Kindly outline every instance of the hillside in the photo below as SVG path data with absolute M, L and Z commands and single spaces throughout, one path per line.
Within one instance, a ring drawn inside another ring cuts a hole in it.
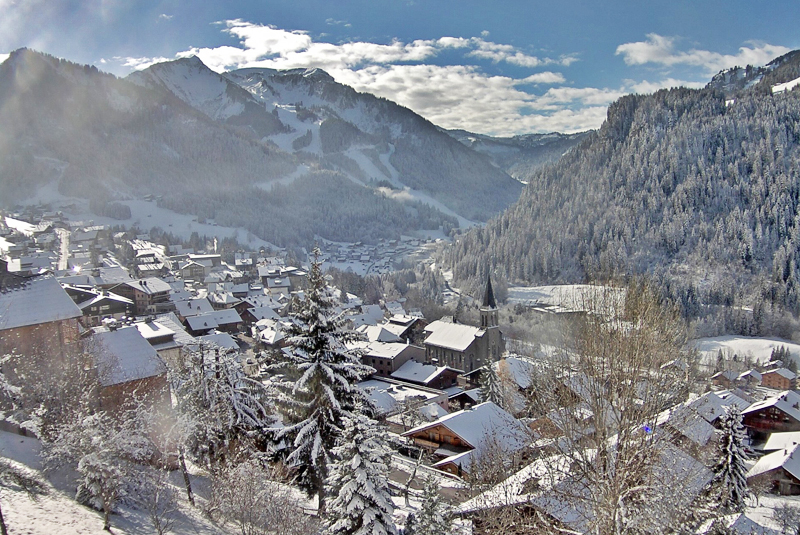
M 335 81 L 331 76 L 319 69 L 297 69 L 285 71 L 254 68 L 238 70 L 219 75 L 207 68 L 195 57 L 155 65 L 129 76 L 129 80 L 142 85 L 164 87 L 186 103 L 214 118 L 223 118 L 251 131 L 256 138 L 271 142 L 304 162 L 340 172 L 363 185 L 385 185 L 395 192 L 405 191 L 405 197 L 421 200 L 451 215 L 474 221 L 484 221 L 506 207 L 517 198 L 521 189 L 519 184 L 474 151 L 466 149 L 417 114 L 390 101 L 356 91 Z M 263 126 L 267 115 L 274 124 L 271 131 Z M 246 112 L 244 105 L 257 108 L 258 113 Z
M 531 175 L 538 169 L 546 164 L 555 162 L 587 136 L 590 132 L 583 132 L 575 134 L 566 134 L 556 133 L 519 135 L 507 138 L 501 138 L 472 133 L 462 130 L 451 130 L 445 132 L 466 146 L 488 157 L 493 164 L 523 183 L 527 183 Z
M 518 182 L 490 164 L 482 155 L 466 148 L 411 111 L 383 99 L 358 93 L 335 82 L 323 71 L 282 73 L 263 71 L 215 74 L 194 57 L 155 66 L 124 79 L 28 49 L 19 49 L 0 66 L 0 199 L 5 207 L 30 199 L 41 188 L 55 183 L 61 196 L 89 199 L 96 215 L 112 215 L 114 203 L 155 196 L 162 207 L 244 229 L 281 246 L 306 245 L 318 237 L 334 240 L 369 241 L 419 232 L 439 232 L 485 220 L 515 200 L 521 188 Z M 282 96 L 270 102 L 266 94 Z
M 513 282 L 542 283 L 613 280 L 644 273 L 660 281 L 665 292 L 681 303 L 688 318 L 713 313 L 715 304 L 754 307 L 753 332 L 766 332 L 772 329 L 762 313 L 770 304 L 798 315 L 800 305 L 800 90 L 772 95 L 771 86 L 796 78 L 796 55 L 791 54 L 759 82 L 727 95 L 717 88 L 662 90 L 650 96 L 627 95 L 610 106 L 605 123 L 559 161 L 536 172 L 518 202 L 484 228 L 467 233 L 446 254 L 457 281 L 473 279 L 489 265 Z

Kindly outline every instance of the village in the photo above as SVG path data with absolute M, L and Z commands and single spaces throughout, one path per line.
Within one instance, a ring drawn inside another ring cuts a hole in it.
M 589 529 L 586 516 L 577 513 L 569 495 L 562 442 L 592 443 L 603 427 L 604 412 L 615 413 L 606 397 L 606 388 L 583 371 L 570 368 L 551 375 L 540 360 L 559 349 L 541 345 L 523 355 L 503 333 L 490 277 L 477 303 L 480 321 L 474 326 L 449 317 L 427 318 L 398 300 L 366 304 L 361 297 L 331 288 L 337 302 L 335 311 L 358 336 L 348 345 L 374 373 L 358 385 L 371 399 L 396 446 L 389 478 L 393 495 L 420 494 L 423 475 L 434 477 L 462 527 L 471 525 L 474 533 L 487 532 L 502 517 L 518 532 L 541 515 L 576 533 Z M 308 283 L 309 259 L 289 266 L 285 252 L 237 251 L 226 261 L 220 253 L 154 243 L 147 234 L 131 238 L 102 226 L 74 227 L 50 213 L 35 221 L 25 221 L 17 214 L 0 220 L 0 354 L 21 357 L 46 352 L 55 355 L 74 345 L 92 354 L 96 368 L 110 370 L 101 376 L 101 403 L 107 411 L 122 406 L 132 393 L 151 393 L 155 403 L 170 404 L 169 370 L 180 365 L 187 353 L 208 351 L 234 354 L 250 378 L 268 381 L 263 357 L 289 350 L 288 336 L 294 320 L 289 312 L 294 299 L 302 299 Z M 659 440 L 671 455 L 654 460 L 654 473 L 668 474 L 667 481 L 656 478 L 655 485 L 682 483 L 683 506 L 699 498 L 714 479 L 731 410 L 741 412 L 747 461 L 747 482 L 755 496 L 800 496 L 800 402 L 794 358 L 788 351 L 776 351 L 770 360 L 746 369 L 729 367 L 700 377 L 690 375 L 686 361 L 664 361 L 663 380 L 691 388 L 688 399 L 648 415 L 646 395 L 639 395 L 642 419 L 628 422 Z M 424 240 L 406 238 L 374 245 L 322 242 L 319 260 L 323 266 L 345 267 L 358 262 L 361 274 L 389 272 L 394 262 L 427 246 Z M 710 533 L 722 524 L 733 533 L 781 534 L 773 517 L 750 508 L 706 522 L 698 533 Z M 575 310 L 545 310 L 541 313 L 575 315 Z M 24 430 L 4 421 L 3 429 L 25 434 Z M 546 481 L 555 465 L 562 477 Z M 547 382 L 550 398 L 542 390 L 543 379 Z M 542 312 L 539 303 L 529 303 L 530 308 Z M 534 411 L 536 403 L 550 404 Z

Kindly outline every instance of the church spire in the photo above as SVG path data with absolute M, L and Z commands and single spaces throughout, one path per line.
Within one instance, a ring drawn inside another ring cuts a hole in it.
M 482 306 L 490 308 L 497 308 L 497 306 L 491 282 L 490 276 L 487 272 L 487 282 L 485 294 L 483 300 Z

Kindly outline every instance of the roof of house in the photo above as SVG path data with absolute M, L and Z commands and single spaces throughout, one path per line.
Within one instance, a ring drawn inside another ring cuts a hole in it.
M 192 331 L 200 331 L 217 328 L 219 325 L 212 313 L 208 313 L 186 318 L 186 323 Z
M 750 468 L 746 475 L 748 479 L 774 470 L 781 467 L 794 477 L 800 480 L 800 451 L 798 451 L 798 444 L 791 447 L 779 450 L 761 457 L 754 466 Z
M 800 423 L 800 396 L 790 391 L 784 391 L 775 396 L 752 404 L 747 409 L 743 411 L 743 415 L 745 415 L 762 410 L 766 408 L 775 407 L 794 419 Z
M 197 340 L 219 346 L 220 348 L 238 350 L 239 346 L 235 339 L 226 333 L 215 333 L 197 337 Z
M 769 370 L 762 373 L 762 378 L 769 375 L 776 374 L 790 381 L 796 379 L 796 374 L 790 370 L 783 368 L 776 368 L 778 369 Z
M 481 329 L 473 326 L 446 322 L 438 320 L 428 325 L 424 330 L 431 333 L 425 340 L 425 344 L 460 351 L 465 351 L 473 342 L 477 336 L 481 333 Z
M 172 312 L 160 315 L 156 317 L 156 321 L 164 327 L 174 332 L 173 340 L 182 345 L 191 345 L 196 339 L 188 333 L 180 322 L 176 315 Z
M 81 310 L 94 306 L 104 301 L 110 301 L 131 306 L 134 304 L 132 300 L 116 294 L 109 292 L 107 293 L 103 293 L 97 294 L 92 298 L 82 302 L 78 305 Z
M 707 520 L 694 532 L 701 535 L 716 533 L 715 527 L 720 524 L 727 529 L 726 533 L 733 535 L 781 535 L 780 531 L 764 525 L 756 518 L 751 517 L 748 513 L 735 513 Z
M 102 386 L 110 386 L 140 379 L 156 376 L 166 372 L 166 367 L 159 357 L 156 351 L 140 333 L 138 329 L 131 327 L 125 327 L 117 330 L 95 333 L 92 339 L 95 343 L 92 351 L 95 356 L 98 368 L 100 382 Z
M 209 301 L 205 298 L 198 298 L 185 301 L 181 301 L 175 302 L 177 312 L 182 316 L 186 318 L 213 311 L 214 310 Z
M 156 277 L 150 277 L 142 279 L 126 281 L 126 284 L 149 295 L 160 293 L 169 293 L 172 289 L 169 284 Z
M 270 307 L 262 306 L 264 307 L 256 307 L 247 309 L 249 313 L 255 317 L 257 321 L 264 319 L 279 319 L 280 317 L 274 309 Z
M 38 277 L 27 279 L 23 282 L 0 289 L 0 330 L 10 329 L 82 317 L 82 311 L 73 301 L 55 278 L 51 277 Z
M 482 448 L 488 437 L 496 440 L 504 447 L 516 450 L 524 446 L 526 442 L 527 434 L 522 424 L 510 414 L 492 402 L 484 402 L 471 408 L 449 414 L 437 420 L 414 428 L 403 433 L 403 436 L 409 436 L 440 425 L 445 427 L 458 436 L 465 442 L 474 448 Z
M 368 340 L 372 342 L 398 342 L 402 340 L 398 335 L 392 332 L 383 325 L 361 325 L 356 330 L 361 333 L 365 334 Z
M 764 451 L 773 451 L 793 447 L 800 443 L 800 431 L 793 432 L 779 432 L 770 434 L 765 444 L 761 449 Z
M 363 356 L 388 359 L 394 359 L 409 348 L 410 346 L 404 343 L 369 342 L 363 350 Z
M 413 360 L 408 360 L 397 370 L 389 375 L 396 379 L 416 383 L 427 384 L 446 371 L 449 370 L 459 373 L 461 371 L 444 366 L 439 367 L 427 364 L 423 364 Z M 406 348 L 405 344 L 391 344 L 392 345 L 401 345 Z

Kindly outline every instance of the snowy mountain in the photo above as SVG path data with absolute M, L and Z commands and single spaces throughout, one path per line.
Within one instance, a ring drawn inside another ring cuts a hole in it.
M 794 52 L 772 62 L 759 81 L 730 95 L 723 92 L 722 77 L 704 89 L 675 88 L 648 95 L 627 95 L 610 105 L 605 123 L 554 165 L 536 170 L 517 203 L 482 228 L 465 233 L 448 253 L 456 283 L 462 288 L 472 280 L 483 280 L 486 267 L 513 283 L 542 284 L 619 280 L 645 274 L 680 305 L 686 317 L 700 320 L 709 335 L 733 331 L 741 334 L 790 335 L 800 307 L 800 89 L 773 93 L 773 88 L 800 78 L 800 53 Z M 732 309 L 752 311 L 751 319 L 726 316 Z M 730 76 L 724 79 L 740 84 L 748 77 Z
M 734 96 L 737 92 L 754 86 L 763 81 L 763 87 L 769 87 L 780 83 L 777 78 L 784 79 L 793 72 L 800 76 L 800 51 L 793 51 L 771 61 L 766 66 L 754 67 L 750 65 L 723 70 L 713 77 L 706 88 L 721 90 L 728 96 Z
M 219 76 L 194 57 L 155 66 L 124 79 L 34 51 L 23 49 L 14 52 L 0 66 L 0 204 L 10 205 L 33 197 L 44 188 L 59 195 L 88 199 L 95 214 L 109 215 L 111 206 L 149 196 L 158 197 L 159 207 L 247 231 L 277 245 L 307 245 L 319 237 L 338 241 L 372 241 L 420 232 L 427 235 L 485 220 L 515 201 L 521 188 L 519 183 L 409 110 L 334 82 L 324 71 L 242 71 Z
M 555 162 L 568 151 L 582 141 L 590 132 L 571 134 L 552 133 L 519 135 L 506 138 L 495 137 L 473 133 L 462 130 L 445 130 L 445 132 L 466 146 L 485 155 L 497 166 L 519 181 L 526 183 L 535 170 L 548 163 Z
M 127 79 L 136 84 L 150 88 L 161 88 L 171 92 L 190 106 L 202 112 L 210 118 L 227 124 L 251 127 L 255 133 L 261 136 L 266 136 L 287 130 L 275 115 L 266 111 L 262 105 L 246 91 L 226 78 L 210 70 L 196 57 L 192 57 L 155 65 L 144 71 L 132 73 Z
M 340 172 L 358 185 L 379 188 L 389 197 L 415 199 L 457 218 L 464 224 L 474 221 L 485 221 L 516 200 L 521 189 L 518 183 L 477 153 L 462 146 L 417 114 L 390 101 L 356 91 L 335 81 L 331 76 L 319 69 L 296 69 L 285 71 L 257 68 L 236 70 L 219 75 L 207 68 L 195 57 L 155 65 L 128 77 L 132 82 L 151 87 L 158 86 L 168 90 L 182 101 L 209 116 L 250 129 L 262 142 L 271 142 L 284 151 L 295 154 L 300 161 Z M 272 131 L 263 127 L 265 117 L 271 117 Z

